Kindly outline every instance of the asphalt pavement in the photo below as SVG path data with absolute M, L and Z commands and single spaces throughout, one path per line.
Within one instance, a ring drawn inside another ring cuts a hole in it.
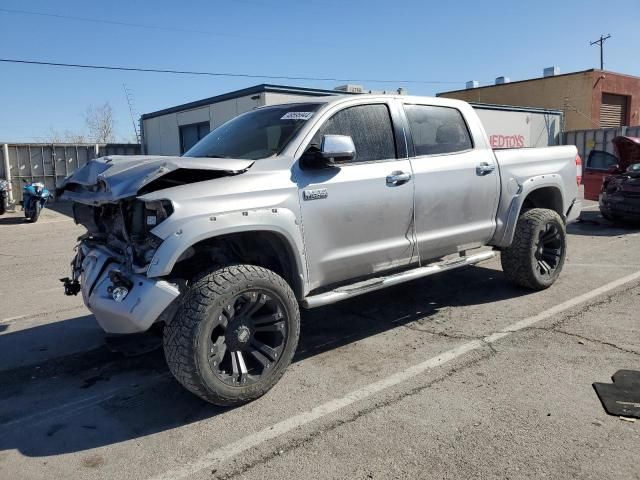
M 303 311 L 301 341 L 294 362 L 274 389 L 256 402 L 233 409 L 210 406 L 183 389 L 168 373 L 161 349 L 138 357 L 124 357 L 105 348 L 103 334 L 79 297 L 64 297 L 59 279 L 68 275 L 75 242 L 84 229 L 74 225 L 66 210 L 45 210 L 38 224 L 25 224 L 17 213 L 0 217 L 0 479 L 183 479 L 238 478 L 273 479 L 328 478 L 548 478 L 639 479 L 637 460 L 640 449 L 640 424 L 606 414 L 591 384 L 606 381 L 619 369 L 640 370 L 640 229 L 617 227 L 600 217 L 595 205 L 587 201 L 580 222 L 570 226 L 567 264 L 558 282 L 546 291 L 534 293 L 507 284 L 497 258 L 472 267 L 441 274 L 312 311 Z

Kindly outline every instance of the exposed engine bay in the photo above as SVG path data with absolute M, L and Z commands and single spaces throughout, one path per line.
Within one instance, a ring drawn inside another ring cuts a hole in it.
M 77 223 L 82 225 L 87 229 L 87 233 L 82 239 L 87 241 L 103 243 L 111 250 L 125 260 L 128 267 L 134 271 L 148 264 L 151 260 L 155 251 L 162 241 L 152 234 L 151 230 L 174 212 L 170 201 L 165 200 L 161 201 L 147 202 L 137 199 L 121 200 L 116 204 L 109 203 L 96 206 L 91 206 L 78 203 L 74 203 L 73 208 L 74 218 Z

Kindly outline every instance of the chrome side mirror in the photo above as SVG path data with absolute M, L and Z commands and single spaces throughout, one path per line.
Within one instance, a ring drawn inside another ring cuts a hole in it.
M 321 157 L 325 160 L 327 165 L 333 165 L 336 163 L 355 159 L 356 153 L 355 146 L 351 137 L 346 135 L 323 135 L 320 150 Z

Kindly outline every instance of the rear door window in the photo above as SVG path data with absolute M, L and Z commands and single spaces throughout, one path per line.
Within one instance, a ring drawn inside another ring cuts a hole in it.
M 318 130 L 311 143 L 319 149 L 323 135 L 347 135 L 352 137 L 356 151 L 356 157 L 350 162 L 365 162 L 392 159 L 396 159 L 396 152 L 395 139 L 389 110 L 386 104 L 374 104 L 370 105 L 360 105 L 346 108 L 338 112 L 333 116 Z
M 404 107 L 408 120 L 416 156 L 441 154 L 465 151 L 473 148 L 471 138 L 466 124 L 462 115 L 457 109 L 448 107 L 406 104 Z

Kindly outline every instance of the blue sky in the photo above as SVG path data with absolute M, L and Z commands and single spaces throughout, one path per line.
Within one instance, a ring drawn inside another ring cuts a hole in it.
M 517 80 L 539 76 L 544 66 L 558 65 L 563 73 L 599 66 L 599 50 L 588 43 L 603 33 L 612 35 L 605 48 L 605 69 L 640 76 L 640 10 L 637 0 L 492 1 L 344 0 L 181 0 L 109 0 L 0 0 L 2 8 L 193 30 L 188 32 L 124 26 L 0 11 L 0 57 L 59 62 L 294 76 L 420 80 L 454 82 L 445 84 L 384 84 L 368 82 L 364 86 L 373 90 L 403 86 L 412 94 L 426 95 L 463 87 L 466 80 L 490 81 L 503 74 Z M 158 74 L 69 69 L 0 63 L 0 141 L 30 141 L 46 139 L 51 130 L 80 132 L 84 129 L 83 114 L 88 106 L 110 102 L 116 116 L 116 129 L 119 139 L 131 138 L 133 132 L 122 84 L 126 83 L 133 94 L 137 115 L 260 83 L 275 83 L 332 89 L 337 82 L 198 77 Z

